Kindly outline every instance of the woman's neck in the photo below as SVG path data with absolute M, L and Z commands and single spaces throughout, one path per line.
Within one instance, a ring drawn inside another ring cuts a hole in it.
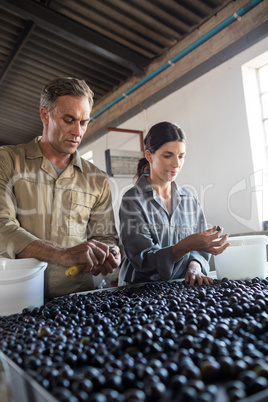
M 153 188 L 161 198 L 165 199 L 169 199 L 171 196 L 171 182 L 169 182 L 157 183 L 150 178 L 150 175 L 147 179 Z
M 165 206 L 169 214 L 171 214 L 171 190 L 171 182 L 158 184 L 152 181 L 150 177 L 147 178 L 152 187 L 157 193 L 161 199 Z

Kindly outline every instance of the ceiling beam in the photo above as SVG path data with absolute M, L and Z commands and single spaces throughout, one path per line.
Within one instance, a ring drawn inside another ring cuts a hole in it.
M 150 60 L 143 56 L 99 34 L 95 31 L 70 19 L 40 3 L 30 0 L 0 0 L 0 6 L 21 16 L 36 23 L 38 25 L 46 28 L 53 32 L 55 32 L 104 57 L 124 66 L 140 76 L 144 75 L 143 68 L 149 64 Z
M 29 21 L 21 34 L 18 39 L 15 45 L 6 61 L 0 70 L 0 84 L 1 84 L 12 65 L 15 60 L 19 54 L 25 42 L 29 35 L 32 31 L 34 24 L 32 21 Z
M 226 35 L 226 28 L 220 33 L 218 38 L 213 37 L 210 41 L 204 42 L 200 48 L 197 48 L 188 54 L 187 58 L 182 58 L 177 61 L 177 68 L 172 67 L 160 73 L 157 80 L 153 79 L 148 86 L 146 83 L 143 87 L 138 87 L 135 96 L 133 91 L 129 97 L 126 95 L 130 88 L 133 87 L 133 81 L 128 84 L 124 84 L 115 91 L 112 96 L 100 102 L 93 111 L 95 115 L 104 109 L 101 119 L 96 118 L 91 120 L 88 130 L 85 134 L 81 146 L 82 150 L 91 143 L 107 133 L 107 126 L 119 126 L 130 119 L 184 86 L 248 48 L 263 39 L 267 37 L 268 30 L 267 11 L 267 3 L 261 2 L 259 5 L 246 14 L 241 21 L 233 24 L 231 34 Z M 210 21 L 204 24 L 204 29 L 203 33 L 206 35 L 210 29 L 214 29 L 219 24 L 235 11 L 236 4 L 230 4 L 227 8 L 213 18 L 213 28 Z M 182 42 L 173 48 L 173 57 L 184 49 L 193 44 L 195 39 L 200 40 L 200 32 L 197 30 Z M 169 59 L 159 59 L 155 66 L 153 72 Z M 122 94 L 124 95 L 119 108 L 116 102 Z M 109 104 L 114 104 L 109 110 Z M 172 54 L 168 54 L 169 58 Z

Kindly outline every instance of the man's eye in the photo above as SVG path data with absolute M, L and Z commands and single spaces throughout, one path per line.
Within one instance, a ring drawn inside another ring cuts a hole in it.
M 88 125 L 88 121 L 81 121 L 80 125 L 86 127 Z
M 164 159 L 165 157 L 167 159 L 171 157 L 171 155 L 164 155 Z
M 71 119 L 72 120 L 67 119 L 64 119 L 64 122 L 67 124 L 72 124 L 73 120 Z

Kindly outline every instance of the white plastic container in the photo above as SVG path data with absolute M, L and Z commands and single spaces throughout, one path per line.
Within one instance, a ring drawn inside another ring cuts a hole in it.
M 44 302 L 44 272 L 47 266 L 47 262 L 42 262 L 32 258 L 27 259 L 0 259 L 0 316 L 21 313 L 24 308 L 32 309 L 35 307 L 40 307 Z
M 232 280 L 244 280 L 256 277 L 264 278 L 268 275 L 267 270 L 267 251 L 266 253 L 267 236 L 261 235 L 256 235 L 252 236 L 244 236 L 230 237 L 227 241 L 231 244 L 223 253 L 214 257 L 216 271 L 218 280 L 225 277 Z

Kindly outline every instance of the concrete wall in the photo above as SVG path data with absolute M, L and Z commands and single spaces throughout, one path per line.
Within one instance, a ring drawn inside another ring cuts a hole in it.
M 231 234 L 258 231 L 262 229 L 262 221 L 267 218 L 264 211 L 257 211 L 256 193 L 252 178 L 255 172 L 251 148 L 250 133 L 248 128 L 241 69 L 242 65 L 268 49 L 268 37 L 168 96 L 124 123 L 119 128 L 142 130 L 146 131 L 150 126 L 160 121 L 172 121 L 180 125 L 186 133 L 188 141 L 186 159 L 183 170 L 177 179 L 178 184 L 185 186 L 198 196 L 205 211 L 208 223 L 212 225 L 217 224 L 223 226 L 226 232 Z M 136 135 L 111 132 L 107 134 L 87 147 L 93 151 L 94 164 L 105 170 L 105 149 L 139 150 L 139 139 Z M 111 182 L 116 217 L 122 193 L 133 183 L 132 178 L 118 179 L 112 178 Z M 259 194 L 263 192 L 263 187 L 258 186 Z

